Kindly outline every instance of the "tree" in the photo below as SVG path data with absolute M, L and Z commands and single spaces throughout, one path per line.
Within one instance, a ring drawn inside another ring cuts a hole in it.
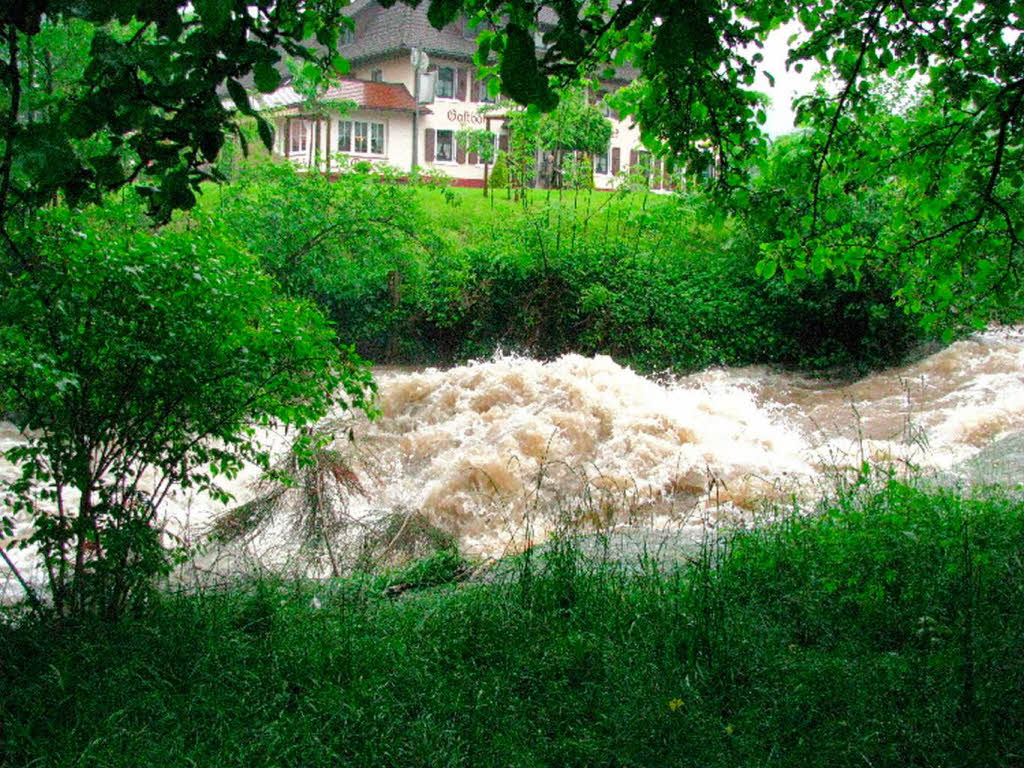
M 306 80 L 321 80 L 332 64 L 346 72 L 346 64 L 335 56 L 335 45 L 345 20 L 341 12 L 347 0 L 169 0 L 162 2 L 43 0 L 17 1 L 0 6 L 0 229 L 9 248 L 12 244 L 7 228 L 12 213 L 27 213 L 59 196 L 70 205 L 99 201 L 103 193 L 134 183 L 148 199 L 151 214 L 165 222 L 173 210 L 192 207 L 197 186 L 214 175 L 210 168 L 230 132 L 246 141 L 235 120 L 238 113 L 256 118 L 263 143 L 271 145 L 271 126 L 252 110 L 242 79 L 251 73 L 259 91 L 273 91 L 280 83 L 279 61 L 286 55 L 302 61 Z M 225 86 L 237 112 L 226 106 L 220 88 Z
M 508 167 L 506 159 L 506 153 L 503 152 L 498 154 L 488 182 L 488 186 L 491 193 L 496 189 L 506 188 L 509 182 Z
M 80 214 L 60 208 L 44 212 L 29 230 L 16 233 L 17 245 L 31 244 L 35 266 L 0 286 L 0 406 L 27 442 L 4 455 L 21 466 L 21 477 L 5 490 L 9 509 L 31 514 L 36 532 L 27 543 L 38 547 L 48 574 L 54 607 L 59 612 L 98 611 L 114 617 L 145 595 L 153 576 L 168 568 L 168 551 L 160 545 L 155 512 L 172 486 L 200 489 L 225 499 L 218 478 L 232 476 L 248 461 L 269 469 L 271 457 L 254 430 L 275 424 L 306 426 L 335 406 L 366 408 L 371 390 L 369 372 L 347 347 L 338 352 L 330 326 L 309 303 L 281 297 L 254 257 L 227 244 L 208 223 L 150 231 L 133 211 L 110 205 Z M 4 513 L 3 526 L 9 536 L 13 520 Z
M 540 147 L 553 153 L 554 157 L 552 172 L 553 181 L 560 187 L 581 185 L 581 179 L 589 179 L 590 184 L 582 183 L 583 186 L 592 186 L 592 158 L 596 155 L 607 154 L 612 133 L 612 124 L 602 114 L 600 109 L 588 100 L 585 89 L 577 87 L 562 92 L 558 106 L 550 112 L 542 115 L 538 126 Z M 566 153 L 573 153 L 573 161 L 567 169 L 565 161 Z M 585 160 L 582 164 L 576 160 L 575 153 L 583 153 Z
M 272 144 L 271 126 L 252 109 L 243 79 L 251 74 L 258 90 L 271 91 L 279 85 L 281 58 L 294 57 L 300 81 L 315 84 L 331 67 L 344 73 L 346 64 L 333 56 L 346 0 L 207 0 L 155 2 L 124 0 L 20 0 L 0 6 L 0 410 L 21 430 L 27 442 L 4 453 L 22 469 L 20 480 L 6 487 L 2 530 L 11 534 L 10 510 L 29 512 L 34 522 L 32 541 L 45 563 L 55 609 L 63 613 L 96 610 L 115 616 L 147 591 L 153 576 L 168 567 L 168 551 L 160 544 L 156 510 L 171 486 L 197 487 L 222 498 L 215 477 L 231 475 L 247 460 L 268 467 L 268 454 L 254 434 L 255 427 L 276 423 L 303 427 L 337 404 L 369 410 L 370 377 L 350 348 L 337 348 L 327 322 L 311 305 L 282 297 L 254 260 L 204 224 L 186 233 L 177 226 L 150 232 L 146 224 L 167 223 L 175 210 L 192 208 L 199 183 L 218 176 L 213 164 L 228 134 L 234 133 L 245 148 L 244 120 L 253 120 L 263 144 Z M 134 185 L 148 203 L 149 222 L 111 203 L 108 193 Z
M 565 178 L 564 158 L 567 152 L 588 154 L 587 164 L 574 162 L 574 183 L 579 182 L 579 177 L 591 178 L 589 172 L 584 174 L 591 155 L 607 153 L 613 128 L 596 105 L 589 103 L 585 89 L 578 85 L 562 92 L 558 105 L 547 114 L 530 107 L 523 108 L 507 101 L 504 105 L 509 136 L 508 169 L 513 188 L 522 189 L 531 183 L 535 174 L 538 151 L 550 152 L 553 158 L 550 179 L 553 186 L 563 186 Z
M 496 145 L 496 135 L 490 130 L 465 127 L 458 130 L 455 137 L 458 146 L 463 147 L 468 154 L 477 156 L 480 162 L 487 164 L 493 163 L 497 152 Z M 487 196 L 490 185 L 485 183 L 482 193 Z M 485 170 L 485 182 L 486 180 L 486 168 Z
M 899 172 L 907 190 L 930 198 L 936 190 L 957 191 L 941 216 L 926 210 L 908 226 L 896 221 L 888 253 L 917 258 L 925 271 L 936 269 L 937 298 L 929 312 L 964 309 L 994 286 L 1018 285 L 1024 228 L 1019 195 L 1024 123 L 1024 10 L 1019 2 L 974 3 L 967 0 L 799 0 L 790 3 L 779 0 L 633 0 L 627 4 L 600 0 L 561 0 L 548 4 L 558 19 L 543 30 L 543 53 L 531 43 L 542 5 L 531 0 L 431 0 L 430 21 L 439 27 L 463 10 L 487 30 L 479 38 L 478 62 L 501 79 L 502 91 L 518 102 L 550 111 L 557 85 L 604 73 L 607 66 L 637 66 L 642 76 L 617 94 L 616 108 L 639 121 L 646 146 L 697 174 L 714 163 L 720 168 L 714 184 L 727 195 L 746 184 L 752 157 L 764 149 L 762 82 L 774 83 L 773 73 L 764 71 L 758 49 L 771 31 L 788 22 L 799 22 L 806 38 L 790 49 L 788 65 L 798 68 L 813 60 L 839 85 L 835 91 L 822 91 L 800 104 L 802 119 L 816 134 L 808 188 L 810 220 L 798 245 L 806 262 L 819 255 L 827 269 L 851 267 L 861 259 L 881 258 L 821 237 L 828 223 L 823 200 L 853 161 L 868 158 L 872 173 Z M 902 132 L 885 148 L 870 143 L 859 155 L 848 154 L 861 137 L 859 129 L 877 113 L 873 82 L 908 74 L 920 79 L 940 120 L 915 132 Z M 947 289 L 966 292 L 956 305 L 941 298 Z M 935 268 L 931 254 L 940 251 L 956 258 Z M 907 309 L 925 311 L 926 303 L 909 300 Z M 960 280 L 960 269 L 980 279 Z
M 779 269 L 791 280 L 833 272 L 860 281 L 866 274 L 889 275 L 899 302 L 931 331 L 942 330 L 948 340 L 958 328 L 980 326 L 992 320 L 1019 321 L 1020 313 L 1017 273 L 1020 256 L 1018 234 L 1007 229 L 1007 217 L 1015 218 L 1021 209 L 1020 189 L 1010 180 L 998 183 L 991 192 L 996 208 L 985 208 L 976 188 L 975 164 L 983 160 L 970 138 L 966 113 L 925 94 L 913 100 L 903 88 L 891 89 L 889 99 L 877 95 L 861 106 L 860 119 L 829 139 L 829 125 L 811 120 L 806 132 L 781 144 L 765 156 L 749 191 L 736 191 L 737 203 L 747 219 L 771 220 L 772 235 L 764 238 L 758 271 L 769 278 Z M 833 144 L 827 176 L 819 176 L 820 147 L 829 140 Z M 948 143 L 940 163 L 923 147 L 934 141 Z M 1020 147 L 1006 148 L 1010 162 L 1018 162 Z

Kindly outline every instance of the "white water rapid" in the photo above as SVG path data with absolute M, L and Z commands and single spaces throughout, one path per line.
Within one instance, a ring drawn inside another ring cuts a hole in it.
M 1024 329 L 998 329 L 960 341 L 921 360 L 850 383 L 829 383 L 758 367 L 708 370 L 691 376 L 653 381 L 602 357 L 567 356 L 545 363 L 522 357 L 504 356 L 447 370 L 378 370 L 380 418 L 371 422 L 362 417 L 330 419 L 348 490 L 342 506 L 353 530 L 399 513 L 411 513 L 455 537 L 468 554 L 493 557 L 542 539 L 565 518 L 604 526 L 639 525 L 697 530 L 716 521 L 748 522 L 763 500 L 798 493 L 812 495 L 829 472 L 870 463 L 956 475 L 973 455 L 1001 438 L 1024 432 Z M 296 550 L 292 524 L 283 518 L 271 522 L 245 541 L 248 554 L 277 568 L 291 562 Z M 167 522 L 195 540 L 224 509 L 210 501 L 178 493 L 166 505 Z M 234 482 L 233 491 L 242 502 L 256 493 L 253 473 Z M 0 437 L 5 446 L 18 438 L 9 428 Z

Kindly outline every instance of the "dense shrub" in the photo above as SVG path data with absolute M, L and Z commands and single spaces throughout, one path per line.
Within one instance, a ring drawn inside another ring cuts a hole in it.
M 646 211 L 621 201 L 605 214 L 610 220 L 595 222 L 564 203 L 516 214 L 483 241 L 468 243 L 443 259 L 435 257 L 428 271 L 431 282 L 423 297 L 433 302 L 429 311 L 415 318 L 413 329 L 446 355 L 471 358 L 503 345 L 545 357 L 571 351 L 610 354 L 643 370 L 694 370 L 713 364 L 771 363 L 814 370 L 879 366 L 898 360 L 922 337 L 913 321 L 891 299 L 891 285 L 881 277 L 867 275 L 856 285 L 831 277 L 816 281 L 765 281 L 756 275 L 757 245 L 733 223 L 703 223 L 701 209 L 682 200 L 660 200 Z
M 355 165 L 344 170 L 337 180 L 315 173 L 301 173 L 289 165 L 263 164 L 244 168 L 238 180 L 211 197 L 210 209 L 226 238 L 236 240 L 259 258 L 265 270 L 276 278 L 287 293 L 315 300 L 334 322 L 340 339 L 356 343 L 360 351 L 375 359 L 401 357 L 405 325 L 419 301 L 418 292 L 423 282 L 424 250 L 432 247 L 429 233 L 419 229 L 414 213 L 416 200 L 410 187 L 399 183 L 397 175 L 384 169 L 363 169 Z
M 914 323 L 894 304 L 890 281 L 882 274 L 865 275 L 859 283 L 836 276 L 792 281 L 765 280 L 755 274 L 761 231 L 746 222 L 726 221 L 700 199 L 582 191 L 536 195 L 528 206 L 492 198 L 470 209 L 476 196 L 456 198 L 457 207 L 432 192 L 381 181 L 380 176 L 348 172 L 336 181 L 272 165 L 248 171 L 237 184 L 224 190 L 218 213 L 228 232 L 241 238 L 290 292 L 317 300 L 336 323 L 339 336 L 376 361 L 442 363 L 488 355 L 500 346 L 547 358 L 569 351 L 609 354 L 640 369 L 689 371 L 714 364 L 770 363 L 807 369 L 861 369 L 897 361 L 921 337 Z
M 499 153 L 490 175 L 488 183 L 491 190 L 503 189 L 508 186 L 508 170 L 507 163 L 505 159 L 505 153 Z
M 34 527 L 29 543 L 40 554 L 55 611 L 67 613 L 94 611 L 114 616 L 147 598 L 152 578 L 168 570 L 168 553 L 159 542 L 159 506 L 173 487 L 195 487 L 222 498 L 218 477 L 234 475 L 247 461 L 269 466 L 269 454 L 253 431 L 253 424 L 305 426 L 338 405 L 365 405 L 370 374 L 347 348 L 339 349 L 324 316 L 307 301 L 284 298 L 251 255 L 230 245 L 204 223 L 152 230 L 131 206 L 111 204 L 79 212 L 57 207 L 41 211 L 33 225 L 17 232 L 18 256 L 5 258 L 1 269 L 10 278 L 0 286 L 0 409 L 25 440 L 6 447 L 2 456 L 19 467 L 21 476 L 3 479 L 0 531 L 10 537 L 15 512 L 27 513 Z

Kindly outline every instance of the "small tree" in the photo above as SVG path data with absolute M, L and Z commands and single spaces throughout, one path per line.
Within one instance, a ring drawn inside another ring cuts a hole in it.
M 456 140 L 460 146 L 465 148 L 467 153 L 479 155 L 480 161 L 484 163 L 493 163 L 496 152 L 495 147 L 495 135 L 492 131 L 472 128 L 463 128 L 456 132 Z
M 572 186 L 578 188 L 586 186 L 585 177 L 574 165 L 579 161 L 575 154 L 581 152 L 591 158 L 595 155 L 607 154 L 613 129 L 610 121 L 603 116 L 599 108 L 589 102 L 584 91 L 577 88 L 563 93 L 557 108 L 551 112 L 542 116 L 538 124 L 540 145 L 554 154 L 554 163 L 552 169 L 552 185 L 561 187 Z M 567 155 L 572 162 L 566 163 Z M 574 176 L 570 171 L 578 171 Z
M 568 153 L 575 159 L 575 152 L 581 152 L 590 156 L 607 153 L 613 127 L 596 106 L 588 103 L 585 92 L 579 87 L 562 92 L 557 109 L 543 115 L 536 110 L 507 107 L 507 120 L 510 138 L 509 159 L 510 178 L 513 187 L 519 189 L 528 185 L 534 177 L 537 151 L 541 150 L 552 152 L 554 160 L 551 171 L 551 186 L 565 186 L 563 161 Z M 579 173 L 574 176 L 572 186 L 587 187 L 585 176 Z
M 524 190 L 532 184 L 536 169 L 536 155 L 539 148 L 539 129 L 540 113 L 525 109 L 515 109 L 510 106 L 506 117 L 509 139 L 509 149 L 506 159 L 508 167 L 509 188 L 517 200 L 525 195 Z
M 509 178 L 508 165 L 506 161 L 506 153 L 500 151 L 491 172 L 489 180 L 489 187 L 491 191 L 507 187 L 509 183 Z
M 495 144 L 496 136 L 492 131 L 472 128 L 463 128 L 456 132 L 456 140 L 460 146 L 465 148 L 467 153 L 479 155 L 480 162 L 487 164 L 493 162 L 496 152 Z M 486 197 L 488 189 L 485 184 L 484 194 Z
M 269 454 L 255 437 L 255 427 L 276 424 L 303 426 L 322 416 L 333 404 L 366 408 L 371 385 L 368 372 L 351 351 L 335 347 L 333 334 L 323 317 L 306 302 L 281 297 L 253 258 L 228 244 L 203 223 L 187 232 L 169 228 L 156 232 L 133 225 L 134 212 L 119 207 L 81 215 L 58 209 L 47 212 L 31 230 L 18 232 L 19 252 L 32 255 L 31 269 L 7 262 L 8 279 L 0 287 L 0 405 L 25 438 L 25 444 L 8 450 L 4 457 L 21 467 L 21 477 L 6 486 L 7 507 L 31 514 L 36 532 L 27 544 L 37 547 L 46 569 L 55 609 L 63 614 L 96 611 L 113 617 L 144 596 L 154 576 L 170 566 L 156 526 L 155 512 L 172 486 L 191 487 L 228 499 L 216 482 L 237 472 L 247 460 L 269 468 Z M 9 515 L 2 520 L 9 535 L 14 523 Z

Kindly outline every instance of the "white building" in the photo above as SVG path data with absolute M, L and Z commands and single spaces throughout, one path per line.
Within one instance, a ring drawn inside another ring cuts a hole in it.
M 387 9 L 370 0 L 355 0 L 349 8 L 356 29 L 346 31 L 338 50 L 351 64 L 351 73 L 329 89 L 322 99 L 353 102 L 355 107 L 343 114 L 332 109 L 318 115 L 303 110 L 303 98 L 287 85 L 260 100 L 265 108 L 274 108 L 277 127 L 275 153 L 310 167 L 316 162 L 326 169 L 328 158 L 339 155 L 388 164 L 404 172 L 416 167 L 441 170 L 461 186 L 483 186 L 486 169 L 477 156 L 460 147 L 455 133 L 462 127 L 486 128 L 497 135 L 500 149 L 508 149 L 508 136 L 499 110 L 482 114 L 480 109 L 494 100 L 488 96 L 486 83 L 478 79 L 472 57 L 476 50 L 476 35 L 463 16 L 442 30 L 435 30 L 426 19 L 427 3 L 414 9 L 399 2 Z M 638 128 L 608 112 L 614 128 L 608 155 L 595 160 L 595 187 L 612 188 L 628 167 L 640 163 L 653 167 L 652 184 L 656 189 L 663 184 L 663 169 L 642 149 Z M 416 107 L 416 77 L 410 54 L 415 49 L 429 57 L 428 73 L 434 89 L 433 99 Z M 623 71 L 621 79 L 606 81 L 607 91 L 625 85 L 636 73 Z

